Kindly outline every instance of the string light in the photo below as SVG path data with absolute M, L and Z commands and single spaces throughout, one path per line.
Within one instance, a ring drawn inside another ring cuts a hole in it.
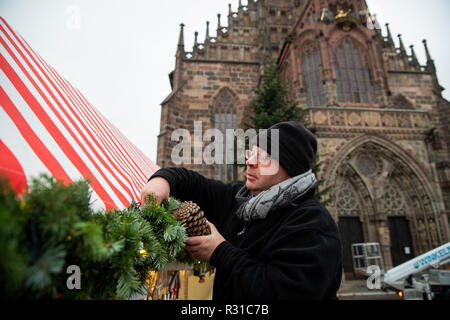
M 147 251 L 144 249 L 140 249 L 139 252 L 144 259 L 147 255 Z

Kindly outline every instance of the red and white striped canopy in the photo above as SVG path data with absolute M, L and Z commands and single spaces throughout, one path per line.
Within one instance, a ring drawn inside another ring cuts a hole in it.
M 55 178 L 62 181 L 66 184 L 82 178 L 89 178 L 94 200 L 93 205 L 96 209 L 103 208 L 108 209 L 129 207 L 131 200 L 139 201 L 139 194 L 150 175 L 159 169 L 111 123 L 91 105 L 83 95 L 49 65 L 28 45 L 26 41 L 11 28 L 4 19 L 0 17 L 0 139 L 0 174 L 7 176 L 17 193 L 26 192 L 28 181 L 42 173 L 49 173 Z

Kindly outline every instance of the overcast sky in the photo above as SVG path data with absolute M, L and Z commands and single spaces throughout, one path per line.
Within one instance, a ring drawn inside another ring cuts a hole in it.
M 179 32 L 179 23 L 184 22 L 186 51 L 191 51 L 195 31 L 199 31 L 199 42 L 203 42 L 207 19 L 210 23 L 211 36 L 215 36 L 217 24 L 217 13 L 222 13 L 222 26 L 227 26 L 228 3 L 232 4 L 233 11 L 237 10 L 238 0 L 168 0 L 164 1 L 148 0 L 0 0 L 0 15 L 18 32 L 23 36 L 34 50 L 38 53 L 64 77 L 82 92 L 86 98 L 151 159 L 156 162 L 157 138 L 160 125 L 160 104 L 171 91 L 168 75 L 174 68 L 175 54 Z M 450 11 L 450 0 L 367 0 L 371 12 L 376 14 L 384 32 L 384 23 L 389 22 L 396 42 L 398 33 L 402 33 L 405 46 L 414 45 L 421 64 L 426 64 L 422 41 L 426 37 L 433 58 L 437 66 L 440 84 L 447 89 L 444 93 L 446 100 L 450 98 L 450 78 L 449 43 L 450 25 L 448 18 Z M 77 14 L 78 9 L 80 20 L 73 19 Z

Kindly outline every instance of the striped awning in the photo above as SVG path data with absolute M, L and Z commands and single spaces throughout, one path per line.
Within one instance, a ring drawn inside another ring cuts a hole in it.
M 89 179 L 95 208 L 110 209 L 128 207 L 133 199 L 139 202 L 139 194 L 149 176 L 159 168 L 135 146 L 111 123 L 75 88 L 42 59 L 27 43 L 24 39 L 11 28 L 4 19 L 0 17 L 0 139 L 0 174 L 7 176 L 17 193 L 27 192 L 28 181 L 42 173 L 49 173 L 56 179 L 61 180 L 66 184 L 82 178 Z

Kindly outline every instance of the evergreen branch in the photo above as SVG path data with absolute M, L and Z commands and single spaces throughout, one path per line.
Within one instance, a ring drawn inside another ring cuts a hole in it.
M 43 175 L 33 180 L 24 202 L 19 201 L 6 183 L 0 181 L 0 251 L 2 258 L 0 265 L 0 297 L 47 298 L 60 297 L 66 299 L 125 299 L 134 294 L 141 292 L 149 270 L 161 270 L 170 262 L 176 260 L 192 264 L 196 262 L 184 248 L 187 236 L 185 227 L 174 218 L 171 212 L 181 204 L 178 200 L 171 198 L 161 206 L 153 199 L 140 209 L 114 210 L 107 212 L 92 212 L 89 206 L 91 195 L 88 182 L 81 181 L 66 186 L 50 177 Z M 65 268 L 72 264 L 78 265 L 82 271 L 82 290 L 67 290 Z

